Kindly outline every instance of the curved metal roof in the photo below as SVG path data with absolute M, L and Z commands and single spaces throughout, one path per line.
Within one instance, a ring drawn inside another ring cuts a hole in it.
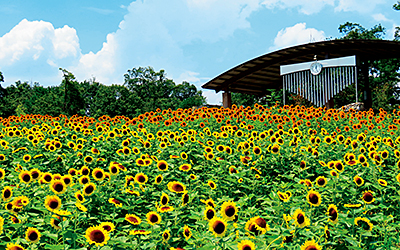
M 280 66 L 284 65 L 312 61 L 315 55 L 320 59 L 325 59 L 327 55 L 332 58 L 355 55 L 362 60 L 369 60 L 391 58 L 400 58 L 400 42 L 383 40 L 332 40 L 299 45 L 283 49 L 266 54 L 250 60 L 239 65 L 221 74 L 203 85 L 202 88 L 209 89 L 213 89 L 217 92 L 223 90 L 227 91 L 244 93 L 262 96 L 266 94 L 268 89 L 276 89 L 282 87 L 282 82 L 280 74 Z

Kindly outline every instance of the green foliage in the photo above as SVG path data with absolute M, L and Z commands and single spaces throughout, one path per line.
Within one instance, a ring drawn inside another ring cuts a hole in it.
M 73 74 L 65 69 L 60 69 L 63 74 L 63 80 L 59 86 L 44 87 L 36 83 L 32 85 L 27 82 L 17 82 L 4 89 L 0 84 L 0 116 L 5 117 L 24 113 L 56 116 L 63 114 L 70 116 L 77 114 L 98 117 L 105 115 L 113 116 L 122 115 L 133 117 L 140 113 L 156 110 L 158 108 L 166 109 L 189 108 L 196 106 L 200 106 L 205 104 L 205 98 L 199 90 L 193 85 L 187 82 L 177 85 L 171 80 L 166 78 L 166 74 L 163 70 L 156 72 L 150 67 L 129 70 L 125 76 L 126 81 L 124 85 L 114 85 L 108 86 L 97 82 L 95 78 L 81 82 L 78 82 Z
M 400 1 L 396 1 L 398 2 L 393 5 L 393 9 L 398 10 L 400 10 Z
M 0 72 L 0 82 L 4 82 L 4 77 L 1 71 Z
M 399 80 L 399 76 L 400 62 L 399 58 L 394 58 L 392 59 L 370 60 L 361 63 L 363 63 L 365 67 L 368 67 L 369 79 L 369 85 L 372 92 L 372 107 L 375 111 L 381 108 L 385 110 L 392 110 L 396 105 L 400 104 L 400 100 L 397 98 L 400 94 L 399 89 L 396 85 Z M 359 24 L 347 22 L 339 26 L 339 32 L 343 35 L 340 39 L 369 39 L 382 40 L 385 34 L 385 28 L 379 24 L 370 29 L 365 28 Z M 339 107 L 350 103 L 355 102 L 355 85 L 351 85 L 334 97 L 335 107 Z M 364 81 L 360 78 L 358 82 L 358 99 L 363 102 L 364 99 Z

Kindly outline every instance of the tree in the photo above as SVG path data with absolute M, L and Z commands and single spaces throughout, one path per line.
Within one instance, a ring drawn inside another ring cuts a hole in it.
M 399 88 L 396 86 L 399 80 L 400 58 L 393 58 L 391 59 L 371 60 L 363 61 L 361 67 L 365 67 L 368 68 L 369 82 L 369 87 L 372 92 L 372 108 L 375 110 L 382 108 L 386 110 L 390 110 L 394 108 L 394 106 L 400 103 L 400 100 L 395 97 L 400 95 Z M 382 40 L 385 34 L 385 28 L 379 24 L 370 29 L 366 29 L 359 24 L 347 22 L 339 26 L 339 31 L 342 35 L 342 37 L 337 39 L 369 39 Z M 351 85 L 336 96 L 335 97 L 335 106 L 339 107 L 355 101 L 355 86 Z M 363 91 L 358 91 L 357 95 L 358 95 L 359 100 L 364 100 Z M 359 89 L 365 89 L 364 81 L 359 81 Z
M 65 69 L 60 68 L 60 69 L 63 73 L 64 78 L 61 83 L 60 87 L 64 88 L 64 97 L 63 112 L 68 115 L 71 116 L 76 114 L 81 115 L 85 115 L 86 110 L 85 109 L 85 104 L 84 99 L 82 96 L 82 91 L 79 84 L 76 80 L 75 76 L 70 72 Z
M 196 86 L 193 85 L 185 81 L 182 82 L 182 83 L 175 86 L 172 92 L 172 93 L 171 97 L 175 99 L 174 104 L 179 104 L 173 106 L 177 106 L 173 108 L 191 108 L 194 106 L 200 106 L 206 104 L 206 100 L 204 96 L 202 96 L 202 91 L 198 91 L 196 87 Z

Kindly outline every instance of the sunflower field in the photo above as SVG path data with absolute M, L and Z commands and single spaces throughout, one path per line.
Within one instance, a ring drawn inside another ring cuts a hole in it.
M 204 249 L 235 249 L 243 250 L 266 249 L 293 249 L 310 250 L 333 249 L 400 249 L 400 136 L 398 129 L 400 122 L 400 111 L 374 113 L 370 111 L 358 112 L 297 106 L 267 107 L 257 105 L 252 108 L 247 107 L 158 110 L 142 114 L 135 118 L 103 116 L 97 119 L 79 116 L 67 117 L 63 115 L 56 117 L 37 115 L 12 116 L 0 119 L 0 183 L 1 197 L 0 220 L 0 249 Z

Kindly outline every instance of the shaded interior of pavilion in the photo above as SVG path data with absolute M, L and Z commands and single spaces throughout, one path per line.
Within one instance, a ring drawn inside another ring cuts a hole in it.
M 316 60 L 326 60 L 353 56 L 357 59 L 356 68 L 356 74 L 358 81 L 362 81 L 363 88 L 357 90 L 363 93 L 363 100 L 358 100 L 364 103 L 364 107 L 368 110 L 372 105 L 372 94 L 369 82 L 369 66 L 368 61 L 395 58 L 400 58 L 400 42 L 383 40 L 333 40 L 304 44 L 291 47 L 265 54 L 245 62 L 226 71 L 204 84 L 202 88 L 214 90 L 216 93 L 223 91 L 222 95 L 224 108 L 232 106 L 231 93 L 241 93 L 255 95 L 261 97 L 267 95 L 270 89 L 285 89 L 281 70 L 282 66 L 302 64 L 307 62 L 311 63 Z M 325 98 L 323 105 L 328 108 L 334 108 L 333 98 Z

